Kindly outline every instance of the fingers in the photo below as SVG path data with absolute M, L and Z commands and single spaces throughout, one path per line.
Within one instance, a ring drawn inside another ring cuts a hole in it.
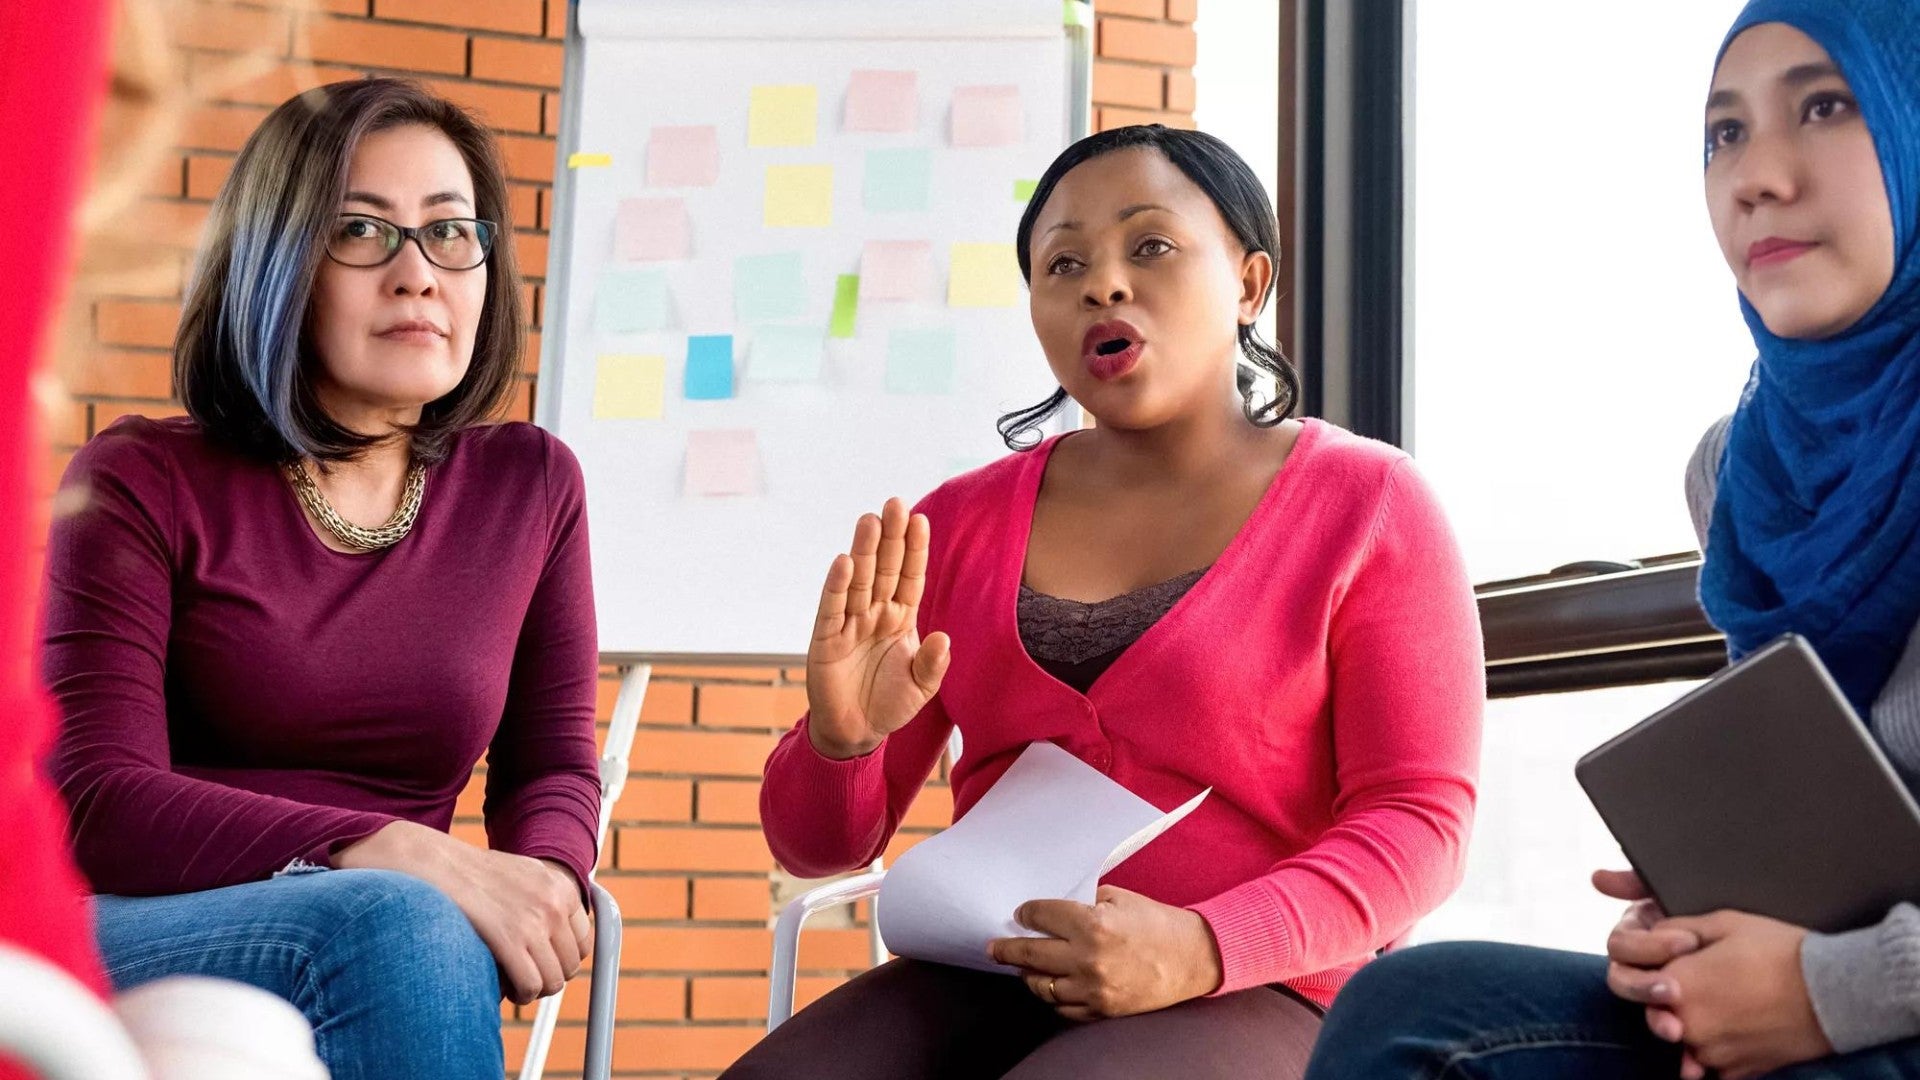
M 883 603 L 895 600 L 897 588 L 901 581 L 906 548 L 906 536 L 909 526 L 907 511 L 903 502 L 897 498 L 890 498 L 884 505 L 881 517 L 881 532 L 876 554 L 875 577 L 872 593 L 873 597 Z
M 572 926 L 564 922 L 555 926 L 548 943 L 557 962 L 562 984 L 578 973 L 582 965 L 583 955 L 576 932 Z M 548 995 L 561 989 L 559 984 L 543 988 Z
M 538 973 L 538 983 L 534 997 L 545 997 L 558 992 L 564 985 L 568 977 L 564 964 L 552 940 L 533 942 L 529 951 Z
M 1073 940 L 1083 936 L 1092 923 L 1092 908 L 1086 905 L 1064 900 L 1035 900 L 1026 902 L 1015 913 L 1015 919 L 1020 925 L 1055 938 Z
M 1671 1043 L 1680 1043 L 1684 1036 L 1684 1026 L 1677 1014 L 1668 1009 L 1652 1006 L 1646 1009 L 1646 1023 L 1651 1033 L 1664 1041 Z
M 904 553 L 899 582 L 894 599 L 910 607 L 916 607 L 923 597 L 930 541 L 930 526 L 925 514 L 914 514 L 908 519 L 904 541 Z
M 1701 949 L 1733 934 L 1743 920 L 1754 918 L 1735 911 L 1723 910 L 1700 916 L 1667 918 L 1655 924 L 1654 931 L 1659 932 L 1681 932 L 1693 934 Z
M 1662 923 L 1659 928 L 1644 930 L 1618 927 L 1609 935 L 1606 951 L 1609 959 L 1619 964 L 1644 969 L 1653 969 L 1661 967 L 1681 956 L 1696 952 L 1702 946 L 1699 938 L 1690 931 L 1675 929 Z
M 1651 894 L 1636 872 L 1631 870 L 1603 870 L 1595 870 L 1591 877 L 1592 884 L 1599 892 L 1612 898 L 1633 901 L 1651 898 Z
M 1683 1053 L 1680 1074 L 1682 1080 L 1704 1080 L 1707 1076 L 1707 1071 L 1690 1050 Z
M 499 973 L 502 994 L 518 1005 L 528 1004 L 538 998 L 542 985 L 542 975 L 530 952 L 510 934 L 504 922 L 497 923 L 491 919 L 483 917 L 474 920 L 475 929 L 494 956 Z
M 524 950 L 505 953 L 501 950 L 495 950 L 496 961 L 501 973 L 503 993 L 518 1005 L 529 1004 L 540 996 L 542 984 L 542 975 L 531 954 Z
M 1657 905 L 1650 900 L 1634 901 L 1623 913 L 1615 929 L 1640 930 L 1648 930 L 1665 917 Z
M 593 921 L 586 913 L 583 908 L 575 911 L 570 920 L 570 924 L 575 936 L 580 956 L 583 960 L 592 954 L 595 939 Z
M 846 554 L 836 555 L 831 565 L 824 584 L 817 613 L 814 638 L 817 642 L 837 635 L 845 624 L 848 607 L 848 591 L 853 575 L 853 559 Z
M 1670 1007 L 1678 1003 L 1674 982 L 1669 975 L 1657 970 L 1651 971 L 1618 963 L 1609 963 L 1606 978 L 1608 988 L 1616 997 L 1645 1005 L 1660 1005 Z
M 876 514 L 865 514 L 858 521 L 850 549 L 852 572 L 845 609 L 851 615 L 863 614 L 871 605 L 881 531 L 881 520 Z
M 993 940 L 988 944 L 989 957 L 997 963 L 1048 976 L 1064 977 L 1075 969 L 1075 956 L 1073 947 L 1066 942 L 1055 938 L 1037 938 L 1018 937 Z
M 1083 980 L 1073 976 L 1058 976 L 1036 971 L 1023 971 L 1020 975 L 1030 991 L 1041 1000 L 1053 1006 L 1064 1016 L 1070 1019 L 1082 1020 L 1093 1019 L 1097 1015 L 1088 1002 L 1089 992 Z
M 912 661 L 912 677 L 917 685 L 930 696 L 937 693 L 951 660 L 950 639 L 944 632 L 935 632 L 922 642 Z

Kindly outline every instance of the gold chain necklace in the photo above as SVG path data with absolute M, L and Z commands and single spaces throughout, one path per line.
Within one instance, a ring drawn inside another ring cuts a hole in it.
M 303 506 L 333 536 L 349 548 L 361 552 L 378 550 L 393 545 L 406 536 L 414 524 L 422 503 L 424 490 L 424 466 L 418 463 L 411 464 L 399 505 L 386 523 L 374 528 L 365 528 L 346 521 L 332 506 L 320 490 L 302 461 L 297 459 L 284 466 L 285 474 Z

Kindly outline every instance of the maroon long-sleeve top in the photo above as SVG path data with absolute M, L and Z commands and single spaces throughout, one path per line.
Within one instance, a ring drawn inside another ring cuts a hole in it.
M 595 857 L 599 791 L 595 742 L 596 635 L 581 471 L 565 445 L 532 425 L 508 424 L 462 432 L 448 458 L 428 469 L 423 505 L 411 533 L 387 550 L 340 554 L 319 541 L 278 469 L 214 443 L 193 421 L 127 418 L 93 438 L 69 466 L 49 548 L 44 673 L 63 717 L 51 768 L 71 808 L 76 857 L 97 891 L 130 895 L 176 894 L 267 878 L 299 858 L 318 863 L 398 818 L 445 830 L 477 760 L 487 754 L 485 818 L 491 848 L 563 862 L 583 883 Z

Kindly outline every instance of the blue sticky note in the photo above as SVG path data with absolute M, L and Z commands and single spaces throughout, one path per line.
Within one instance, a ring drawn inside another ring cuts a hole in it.
M 820 377 L 825 339 L 823 331 L 816 327 L 761 327 L 754 331 L 747 373 L 755 382 L 794 382 L 817 381 Z
M 806 296 L 802 256 L 798 251 L 773 254 L 744 256 L 735 260 L 734 288 L 736 317 L 743 323 L 749 324 L 798 318 L 806 314 Z
M 669 324 L 669 289 L 666 273 L 655 270 L 610 270 L 601 275 L 595 299 L 595 330 L 604 333 L 639 333 L 659 330 Z
M 877 212 L 924 211 L 928 209 L 932 166 L 931 151 L 924 149 L 898 148 L 869 150 L 866 155 L 864 181 L 864 206 L 867 211 Z
M 951 394 L 953 390 L 956 350 L 954 332 L 948 328 L 896 329 L 889 334 L 885 387 L 890 394 Z
M 733 335 L 689 336 L 684 382 L 684 396 L 689 400 L 722 400 L 734 397 Z

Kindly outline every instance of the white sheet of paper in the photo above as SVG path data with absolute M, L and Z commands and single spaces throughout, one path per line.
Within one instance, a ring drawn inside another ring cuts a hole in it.
M 887 873 L 877 900 L 879 928 L 889 950 L 897 955 L 1011 975 L 1014 969 L 993 963 L 987 956 L 987 944 L 995 938 L 1036 935 L 1014 923 L 1014 910 L 1031 899 L 1063 899 L 1092 904 L 1101 877 L 1189 814 L 1209 795 L 1210 788 L 1166 814 L 1065 750 L 1047 741 L 1031 744 L 1000 779 L 956 824 L 905 852 Z

